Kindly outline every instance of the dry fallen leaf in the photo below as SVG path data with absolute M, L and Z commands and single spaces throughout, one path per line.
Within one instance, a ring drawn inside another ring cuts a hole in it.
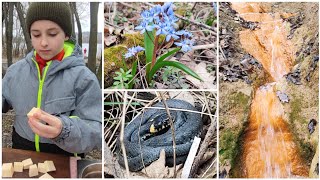
M 160 153 L 160 155 L 159 159 L 155 161 L 145 168 L 146 172 L 149 177 L 156 178 L 163 178 L 168 174 L 168 170 L 166 166 L 165 165 L 165 152 L 163 148 Z M 143 170 L 142 171 L 143 173 Z
M 188 102 L 194 106 L 194 100 L 195 102 L 194 98 L 189 91 L 169 91 L 169 94 L 171 98 L 179 99 L 184 100 Z
M 203 82 L 189 75 L 186 75 L 186 79 L 190 81 L 199 89 L 216 89 L 216 84 L 215 86 L 214 81 L 216 77 L 214 74 L 210 73 L 207 72 L 206 68 L 206 64 L 203 62 L 196 64 L 195 62 L 191 61 L 190 62 L 184 63 L 200 76 L 203 81 Z
M 144 175 L 140 174 L 145 172 L 147 173 L 146 176 L 150 178 L 173 178 L 174 174 L 174 167 L 171 167 L 165 166 L 166 160 L 165 162 L 165 157 L 166 159 L 164 148 L 160 153 L 159 159 L 155 161 L 148 166 L 144 169 L 142 169 L 139 173 L 140 177 Z M 182 169 L 182 164 L 180 164 L 176 166 L 177 173 L 177 177 L 181 177 Z
M 105 37 L 104 40 L 106 46 L 110 46 L 112 44 L 116 42 L 117 38 L 117 36 L 107 36 L 109 37 Z

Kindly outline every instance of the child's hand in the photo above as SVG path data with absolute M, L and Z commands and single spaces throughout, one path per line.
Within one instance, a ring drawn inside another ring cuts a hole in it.
M 62 129 L 62 123 L 60 119 L 55 116 L 49 114 L 44 111 L 40 110 L 33 114 L 33 116 L 29 117 L 28 123 L 34 133 L 35 133 L 42 137 L 49 138 L 54 138 L 58 136 L 61 133 Z M 38 120 L 41 120 L 47 123 L 47 125 L 42 123 Z

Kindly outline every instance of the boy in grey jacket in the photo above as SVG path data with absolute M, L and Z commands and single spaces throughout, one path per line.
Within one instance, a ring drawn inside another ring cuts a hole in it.
M 71 155 L 74 153 L 86 153 L 97 147 L 101 148 L 102 136 L 102 99 L 101 90 L 96 77 L 85 65 L 82 53 L 81 47 L 71 39 L 72 28 L 71 13 L 68 3 L 60 2 L 34 2 L 29 7 L 27 13 L 26 22 L 28 30 L 30 34 L 34 50 L 21 60 L 9 67 L 3 79 L 2 84 L 3 89 L 2 98 L 2 109 L 4 113 L 12 107 L 16 114 L 14 123 L 13 140 L 13 148 L 15 148 Z M 28 112 L 34 107 L 42 109 L 30 118 L 27 117 Z

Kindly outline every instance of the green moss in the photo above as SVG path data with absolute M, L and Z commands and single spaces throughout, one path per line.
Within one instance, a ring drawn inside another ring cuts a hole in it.
M 301 114 L 303 106 L 304 103 L 302 98 L 297 96 L 293 95 L 290 105 L 291 109 L 291 111 L 289 115 L 289 127 L 291 132 L 292 132 L 294 139 L 295 142 L 297 142 L 300 154 L 302 155 L 302 159 L 303 159 L 307 162 L 311 162 L 314 154 L 315 153 L 315 149 L 311 148 L 314 147 L 310 144 L 311 143 L 302 139 L 297 133 L 296 129 L 300 127 L 308 127 L 308 120 L 304 118 Z M 310 135 L 307 136 L 310 138 Z
M 248 105 L 249 99 L 250 97 L 246 95 L 241 92 L 236 92 L 230 95 L 230 103 L 229 101 L 230 106 L 234 107 L 238 106 L 239 107 L 246 107 Z
M 219 145 L 220 147 L 219 152 L 220 162 L 223 163 L 228 159 L 232 161 L 236 156 L 238 151 L 238 149 L 236 148 L 238 136 L 237 132 L 233 131 L 225 131 L 222 133 L 220 133 L 220 138 Z
M 104 49 L 104 69 L 105 75 L 107 75 L 111 72 L 116 69 L 118 69 L 123 66 L 123 63 L 122 59 L 124 54 L 125 54 L 127 50 L 125 46 L 121 46 L 119 45 L 117 46 L 116 46 Z
M 144 41 L 143 37 L 144 38 L 143 34 L 137 33 L 133 33 L 131 34 L 124 34 L 125 40 L 124 39 L 123 45 L 127 46 L 129 48 L 134 46 L 138 46 L 138 45 L 143 47 L 144 45 Z
M 289 115 L 290 123 L 294 123 L 295 121 L 299 121 L 300 123 L 304 123 L 305 121 L 303 117 L 302 118 L 301 113 L 302 99 L 299 97 L 297 97 L 293 95 L 293 97 L 291 99 L 290 108 L 291 106 L 291 111 Z
M 223 164 L 225 160 L 229 160 L 233 162 L 239 151 L 239 147 L 238 147 L 237 143 L 241 129 L 238 125 L 236 125 L 231 128 L 225 129 L 227 130 L 220 131 L 220 150 L 219 148 L 220 160 Z M 234 92 L 229 96 L 228 101 L 227 103 L 230 109 L 245 109 L 241 112 L 244 112 L 243 122 L 245 121 L 249 107 L 249 103 L 250 97 L 246 95 L 241 92 Z M 228 124 L 229 119 L 221 118 L 220 122 Z

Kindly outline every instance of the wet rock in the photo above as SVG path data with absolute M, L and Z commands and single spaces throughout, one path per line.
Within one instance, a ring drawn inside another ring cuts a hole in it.
M 310 82 L 311 75 L 312 75 L 316 68 L 318 64 L 319 60 L 319 56 L 315 56 L 312 61 L 312 63 L 311 63 L 309 68 L 308 73 L 305 79 L 306 79 L 306 81 Z
M 219 173 L 219 178 L 226 178 L 227 174 L 227 173 L 226 169 L 223 169 L 223 171 Z
M 311 119 L 308 124 L 308 129 L 310 134 L 311 134 L 315 131 L 315 127 L 317 123 L 318 122 L 314 119 Z
M 251 82 L 248 77 L 248 75 L 246 71 L 242 69 L 240 65 L 232 65 L 228 64 L 220 67 L 220 72 L 222 72 L 222 80 L 226 81 L 235 82 L 239 80 L 240 79 L 244 80 L 247 83 L 251 83 Z
M 289 102 L 289 98 L 288 95 L 283 92 L 279 91 L 277 91 L 276 94 L 279 99 L 281 103 L 288 103 Z
M 301 71 L 300 68 L 295 69 L 293 72 L 291 72 L 286 75 L 285 76 L 288 82 L 290 82 L 296 85 L 301 85 L 302 83 L 301 84 L 301 79 L 300 75 Z
M 245 54 L 243 58 L 242 58 L 240 63 L 242 66 L 244 70 L 249 71 L 247 70 L 252 70 L 254 67 L 255 66 L 259 68 L 259 69 L 263 69 L 262 68 L 261 62 L 260 64 L 254 57 L 249 54 Z
M 260 69 L 262 69 L 262 65 L 252 56 L 249 54 L 245 54 L 241 60 L 240 61 L 240 65 L 236 64 L 237 65 L 232 65 L 233 62 L 225 61 L 224 64 L 220 65 L 220 72 L 222 72 L 222 80 L 226 81 L 235 82 L 239 80 L 240 79 L 244 81 L 248 84 L 251 84 L 253 81 L 249 79 L 249 74 L 253 72 L 256 67 Z
M 291 24 L 290 27 L 290 32 L 288 36 L 287 37 L 288 39 L 292 39 L 293 36 L 295 31 L 303 24 L 303 19 L 304 21 L 305 16 L 304 14 L 300 12 L 301 13 L 297 16 L 293 16 L 287 19 L 286 20 Z M 283 16 L 282 18 L 284 19 Z

